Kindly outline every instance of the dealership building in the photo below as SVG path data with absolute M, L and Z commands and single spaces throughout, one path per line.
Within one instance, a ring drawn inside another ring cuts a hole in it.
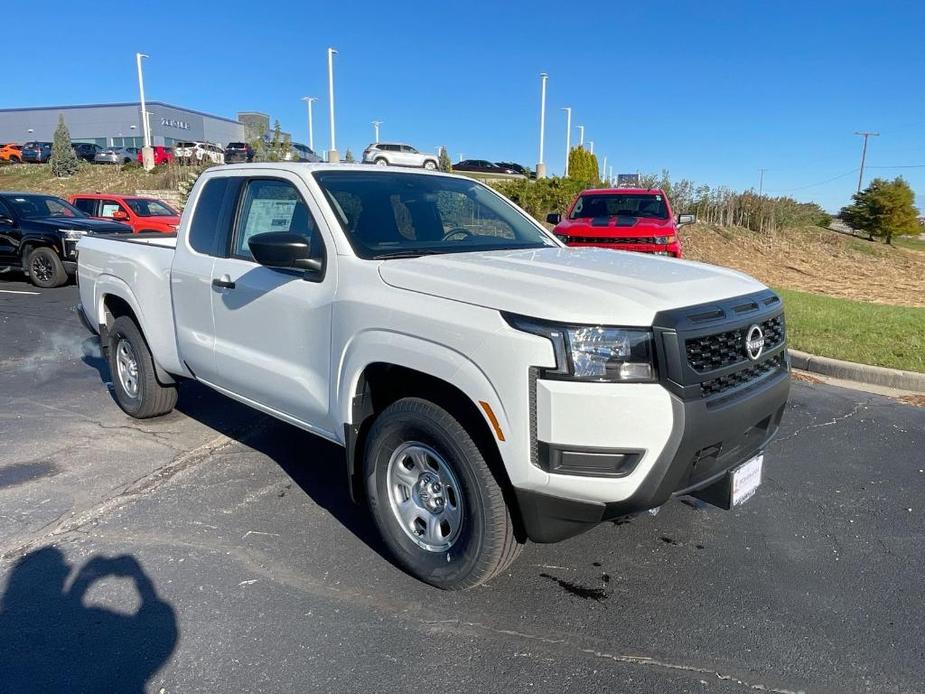
M 0 109 L 0 143 L 36 141 L 52 141 L 59 115 L 63 116 L 73 142 L 95 143 L 101 146 L 143 147 L 143 132 L 140 102 L 123 103 Z M 160 102 L 146 102 L 152 145 L 170 146 L 179 141 L 201 141 L 214 143 L 223 146 L 230 142 L 252 140 L 256 134 L 266 136 L 270 129 L 270 116 L 254 112 L 240 112 L 235 120 Z

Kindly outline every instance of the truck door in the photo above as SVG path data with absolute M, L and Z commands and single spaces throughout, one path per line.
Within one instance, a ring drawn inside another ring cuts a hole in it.
M 0 265 L 12 264 L 17 257 L 19 245 L 20 235 L 17 222 L 15 217 L 3 201 L 0 199 Z
M 329 398 L 332 304 L 336 282 L 336 264 L 329 261 L 324 277 L 308 282 L 299 272 L 271 269 L 255 262 L 247 243 L 249 237 L 263 232 L 284 231 L 308 236 L 320 260 L 325 257 L 326 247 L 324 236 L 316 221 L 321 215 L 301 180 L 295 175 L 280 171 L 267 176 L 249 177 L 243 180 L 229 248 L 226 257 L 216 257 L 212 272 L 212 312 L 214 323 L 215 385 L 303 422 L 312 428 L 331 434 L 335 428 L 329 412 Z M 333 257 L 333 245 L 328 241 L 329 257 Z

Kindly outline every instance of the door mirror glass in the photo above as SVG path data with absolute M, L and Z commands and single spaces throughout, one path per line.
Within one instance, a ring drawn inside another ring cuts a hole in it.
M 555 225 L 559 224 L 561 221 L 561 215 L 558 213 L 548 213 L 546 219 L 547 223 Z
M 692 214 L 680 214 L 678 217 L 678 225 L 681 226 L 681 225 L 694 224 L 696 221 L 696 215 Z
M 256 262 L 267 267 L 277 269 L 289 269 L 300 270 L 313 273 L 320 273 L 324 268 L 321 260 L 312 257 L 311 241 L 308 237 L 288 232 L 265 232 L 251 236 L 248 240 L 248 246 Z

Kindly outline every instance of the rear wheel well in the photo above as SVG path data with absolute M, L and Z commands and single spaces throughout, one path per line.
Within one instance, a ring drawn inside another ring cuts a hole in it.
M 140 321 L 129 303 L 117 295 L 109 294 L 103 298 L 103 322 L 99 327 L 100 346 L 104 357 L 108 359 L 109 339 L 109 332 L 116 319 L 123 316 L 127 316 L 135 323 L 142 338 L 151 350 Z M 160 367 L 158 363 L 154 360 L 155 373 L 158 383 L 163 386 L 176 384 L 176 379 Z
M 515 494 L 496 443 L 493 431 L 476 404 L 459 388 L 444 380 L 410 368 L 387 363 L 374 363 L 368 365 L 360 376 L 352 403 L 352 423 L 345 424 L 349 484 L 351 495 L 357 501 L 363 498 L 362 461 L 368 433 L 377 415 L 395 401 L 408 397 L 417 397 L 434 403 L 453 415 L 467 431 L 479 448 L 501 489 L 514 518 L 518 539 L 524 538 Z

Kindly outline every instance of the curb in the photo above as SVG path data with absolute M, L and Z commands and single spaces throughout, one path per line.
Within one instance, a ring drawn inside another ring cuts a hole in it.
M 815 355 L 791 349 L 789 353 L 791 358 L 792 367 L 801 370 L 841 379 L 883 386 L 898 389 L 925 393 L 925 374 L 850 362 Z

